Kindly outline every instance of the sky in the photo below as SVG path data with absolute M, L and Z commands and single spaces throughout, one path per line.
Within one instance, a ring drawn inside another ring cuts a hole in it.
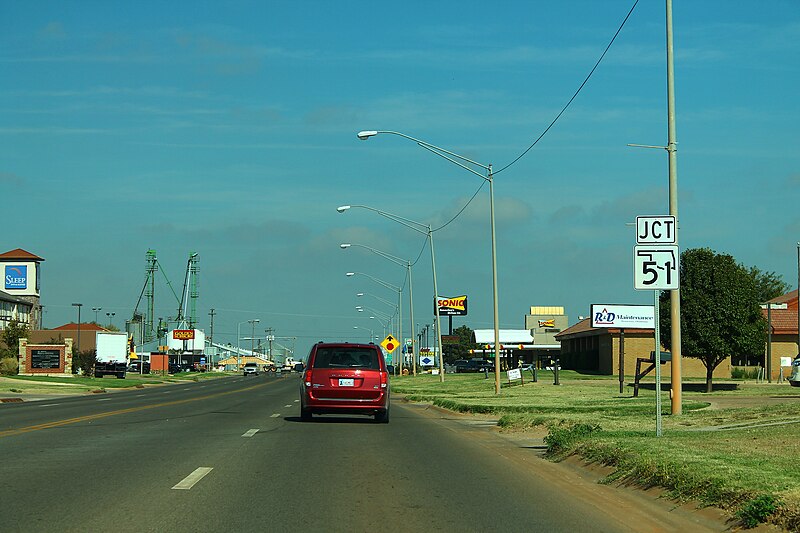
M 425 235 L 364 208 L 336 212 L 339 205 L 362 205 L 432 226 L 439 293 L 444 296 L 468 295 L 468 316 L 454 318 L 452 327 L 493 328 L 491 238 L 487 181 L 397 135 L 379 135 L 363 142 L 355 135 L 362 130 L 395 130 L 493 167 L 500 328 L 522 330 L 531 306 L 563 306 L 571 324 L 588 315 L 591 304 L 650 304 L 654 294 L 633 289 L 633 223 L 638 215 L 668 215 L 668 162 L 666 150 L 628 147 L 630 143 L 660 146 L 667 144 L 665 1 L 640 0 L 598 68 L 553 127 L 518 161 L 578 90 L 631 9 L 635 0 L 374 2 L 338 1 L 61 1 L 3 2 L 0 6 L 0 187 L 4 219 L 0 252 L 21 248 L 44 258 L 41 290 L 45 328 L 77 320 L 72 302 L 83 303 L 84 321 L 113 312 L 118 328 L 133 315 L 145 279 L 146 251 L 155 249 L 162 271 L 155 288 L 157 317 L 175 317 L 178 304 L 164 279 L 180 292 L 189 255 L 198 252 L 198 325 L 209 334 L 211 308 L 215 309 L 214 341 L 236 344 L 237 338 L 273 334 L 301 358 L 316 340 L 363 340 L 386 333 L 377 316 L 393 314 L 397 293 L 383 285 L 403 286 L 404 337 L 409 337 L 407 270 L 369 248 L 412 262 L 415 323 L 432 324 L 433 290 L 430 253 Z M 800 4 L 796 0 L 676 2 L 674 20 L 679 242 L 681 249 L 707 247 L 797 284 L 797 243 L 800 239 L 800 105 Z

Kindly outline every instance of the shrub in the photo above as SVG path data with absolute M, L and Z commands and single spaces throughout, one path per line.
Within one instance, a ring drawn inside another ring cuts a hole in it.
M 0 375 L 16 375 L 18 372 L 18 363 L 17 358 L 7 357 L 0 360 Z
M 74 355 L 72 365 L 73 373 L 77 374 L 80 369 L 82 369 L 84 375 L 90 375 L 95 366 L 96 358 L 96 352 L 93 350 L 85 350 Z
M 760 368 L 738 367 L 735 366 L 731 368 L 731 375 L 732 379 L 758 379 L 759 376 Z
M 735 515 L 739 518 L 744 526 L 748 528 L 756 527 L 759 523 L 766 522 L 769 517 L 777 510 L 778 502 L 773 496 L 764 494 L 756 497 L 751 500 L 740 509 Z

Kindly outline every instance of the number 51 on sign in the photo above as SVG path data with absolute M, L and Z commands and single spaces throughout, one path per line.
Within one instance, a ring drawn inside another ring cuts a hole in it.
M 634 289 L 639 290 L 673 290 L 679 288 L 679 265 L 680 257 L 677 245 L 663 245 L 638 245 L 634 247 Z

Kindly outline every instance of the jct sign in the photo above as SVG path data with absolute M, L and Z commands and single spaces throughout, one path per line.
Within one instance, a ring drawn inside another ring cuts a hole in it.
M 674 216 L 670 215 L 660 216 L 637 216 L 636 221 L 637 230 L 636 237 L 637 244 L 634 249 L 634 289 L 639 290 L 674 290 L 679 288 L 679 266 L 680 256 L 676 238 L 676 221 Z

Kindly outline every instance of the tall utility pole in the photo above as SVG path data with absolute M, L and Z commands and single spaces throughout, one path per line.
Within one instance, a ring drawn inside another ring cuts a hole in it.
M 678 210 L 677 179 L 677 146 L 675 116 L 674 66 L 673 47 L 672 6 L 672 0 L 666 0 L 667 75 L 668 125 L 668 142 L 667 149 L 669 156 L 669 214 L 675 217 L 676 222 L 675 235 L 675 243 L 679 245 L 678 234 L 679 225 Z M 671 333 L 671 414 L 676 415 L 682 414 L 682 374 L 680 288 L 671 290 L 670 295 Z
M 268 348 L 268 358 L 271 362 L 272 360 L 272 345 L 273 341 L 275 338 L 273 334 L 274 330 L 274 328 L 270 327 L 264 330 L 266 334 L 267 332 Z
M 214 319 L 215 314 L 215 309 L 211 308 L 209 313 L 210 317 L 210 337 L 209 341 L 212 345 L 213 343 Z
M 798 284 L 797 295 L 798 299 L 797 310 L 797 324 L 798 330 L 797 349 L 798 347 L 797 355 L 800 356 L 800 242 L 797 242 L 797 266 Z
M 213 354 L 216 353 L 216 349 L 213 345 L 214 318 L 215 314 L 215 309 L 211 308 L 209 313 L 210 317 L 210 331 L 209 344 L 211 345 L 209 353 L 213 355 L 209 355 L 210 363 L 209 369 L 214 367 Z

